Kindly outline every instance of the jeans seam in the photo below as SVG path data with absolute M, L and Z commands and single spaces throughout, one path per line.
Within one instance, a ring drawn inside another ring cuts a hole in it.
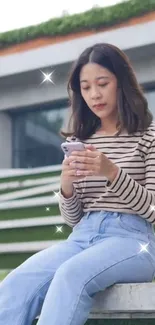
M 44 287 L 51 279 L 51 277 L 47 279 L 49 280 L 45 282 L 45 283 L 38 286 L 35 292 L 31 297 L 31 298 L 27 303 L 28 307 L 30 305 L 34 297 L 36 296 L 40 289 Z M 23 325 L 24 318 L 26 314 L 27 310 L 25 308 L 25 312 L 22 318 L 19 319 L 20 322 L 21 320 L 21 325 Z
M 131 256 L 128 258 L 122 259 L 121 261 L 117 262 L 103 270 L 103 269 L 100 271 L 94 276 L 90 275 L 92 276 L 89 276 L 89 280 L 87 280 L 85 281 L 87 282 L 82 284 L 82 288 L 78 296 L 77 297 L 77 302 L 73 305 L 76 306 L 75 310 L 73 312 L 72 318 L 68 320 L 67 324 L 68 325 L 68 324 L 71 325 L 73 320 L 74 314 L 78 306 L 79 300 L 80 297 L 82 292 L 85 288 L 86 285 L 92 280 L 96 277 L 103 272 L 108 270 L 110 268 L 124 261 L 132 258 L 138 255 L 136 254 L 132 256 Z

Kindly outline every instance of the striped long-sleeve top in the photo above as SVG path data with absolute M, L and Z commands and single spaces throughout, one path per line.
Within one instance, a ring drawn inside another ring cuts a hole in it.
M 140 216 L 155 225 L 155 141 L 155 121 L 153 121 L 145 131 L 139 131 L 129 135 L 127 131 L 123 131 L 120 135 L 114 136 L 104 136 L 98 133 L 93 134 L 89 139 L 81 141 L 85 144 L 91 144 L 95 146 L 97 150 L 104 153 L 110 160 L 118 166 L 119 170 L 113 182 L 111 184 L 105 177 L 89 176 L 83 178 L 83 179 L 73 182 L 74 190 L 72 197 L 66 199 L 62 194 L 60 185 L 59 198 L 59 207 L 61 214 L 64 219 L 66 224 L 73 228 L 80 220 L 84 213 L 91 211 L 100 211 L 100 210 L 124 213 L 135 214 Z M 65 140 L 71 141 L 72 137 L 69 137 Z

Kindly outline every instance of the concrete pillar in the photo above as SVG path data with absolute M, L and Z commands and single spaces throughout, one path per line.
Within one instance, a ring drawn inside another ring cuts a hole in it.
M 0 169 L 7 168 L 12 168 L 12 124 L 10 115 L 8 113 L 0 112 Z

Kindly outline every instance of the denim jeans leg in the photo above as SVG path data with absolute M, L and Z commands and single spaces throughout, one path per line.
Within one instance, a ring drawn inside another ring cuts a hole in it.
M 69 259 L 73 256 L 81 252 L 82 249 L 74 242 L 64 241 L 42 251 L 35 254 L 28 259 L 18 267 L 9 274 L 0 284 L 0 325 L 31 325 L 33 320 L 40 314 L 43 302 L 45 298 L 48 289 L 56 271 L 62 263 Z
M 130 238 L 113 237 L 109 238 L 106 238 L 78 254 L 62 264 L 56 273 L 46 295 L 38 325 L 84 325 L 89 316 L 90 311 L 94 301 L 94 295 L 99 291 L 106 289 L 107 287 L 119 282 L 125 283 L 130 282 L 143 282 L 152 281 L 153 276 L 155 269 L 149 260 L 146 252 L 139 253 L 139 243 L 136 239 Z

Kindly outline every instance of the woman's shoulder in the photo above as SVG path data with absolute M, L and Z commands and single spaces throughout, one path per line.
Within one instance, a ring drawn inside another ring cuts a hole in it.
M 145 131 L 143 131 L 142 136 L 140 142 L 140 144 L 142 147 L 143 152 L 148 153 L 148 151 L 149 151 L 151 147 L 155 147 L 155 121 L 152 121 L 150 125 L 149 125 Z
M 144 133 L 144 137 L 150 138 L 151 140 L 151 137 L 153 141 L 153 137 L 155 140 L 155 122 L 154 119 L 145 131 Z

